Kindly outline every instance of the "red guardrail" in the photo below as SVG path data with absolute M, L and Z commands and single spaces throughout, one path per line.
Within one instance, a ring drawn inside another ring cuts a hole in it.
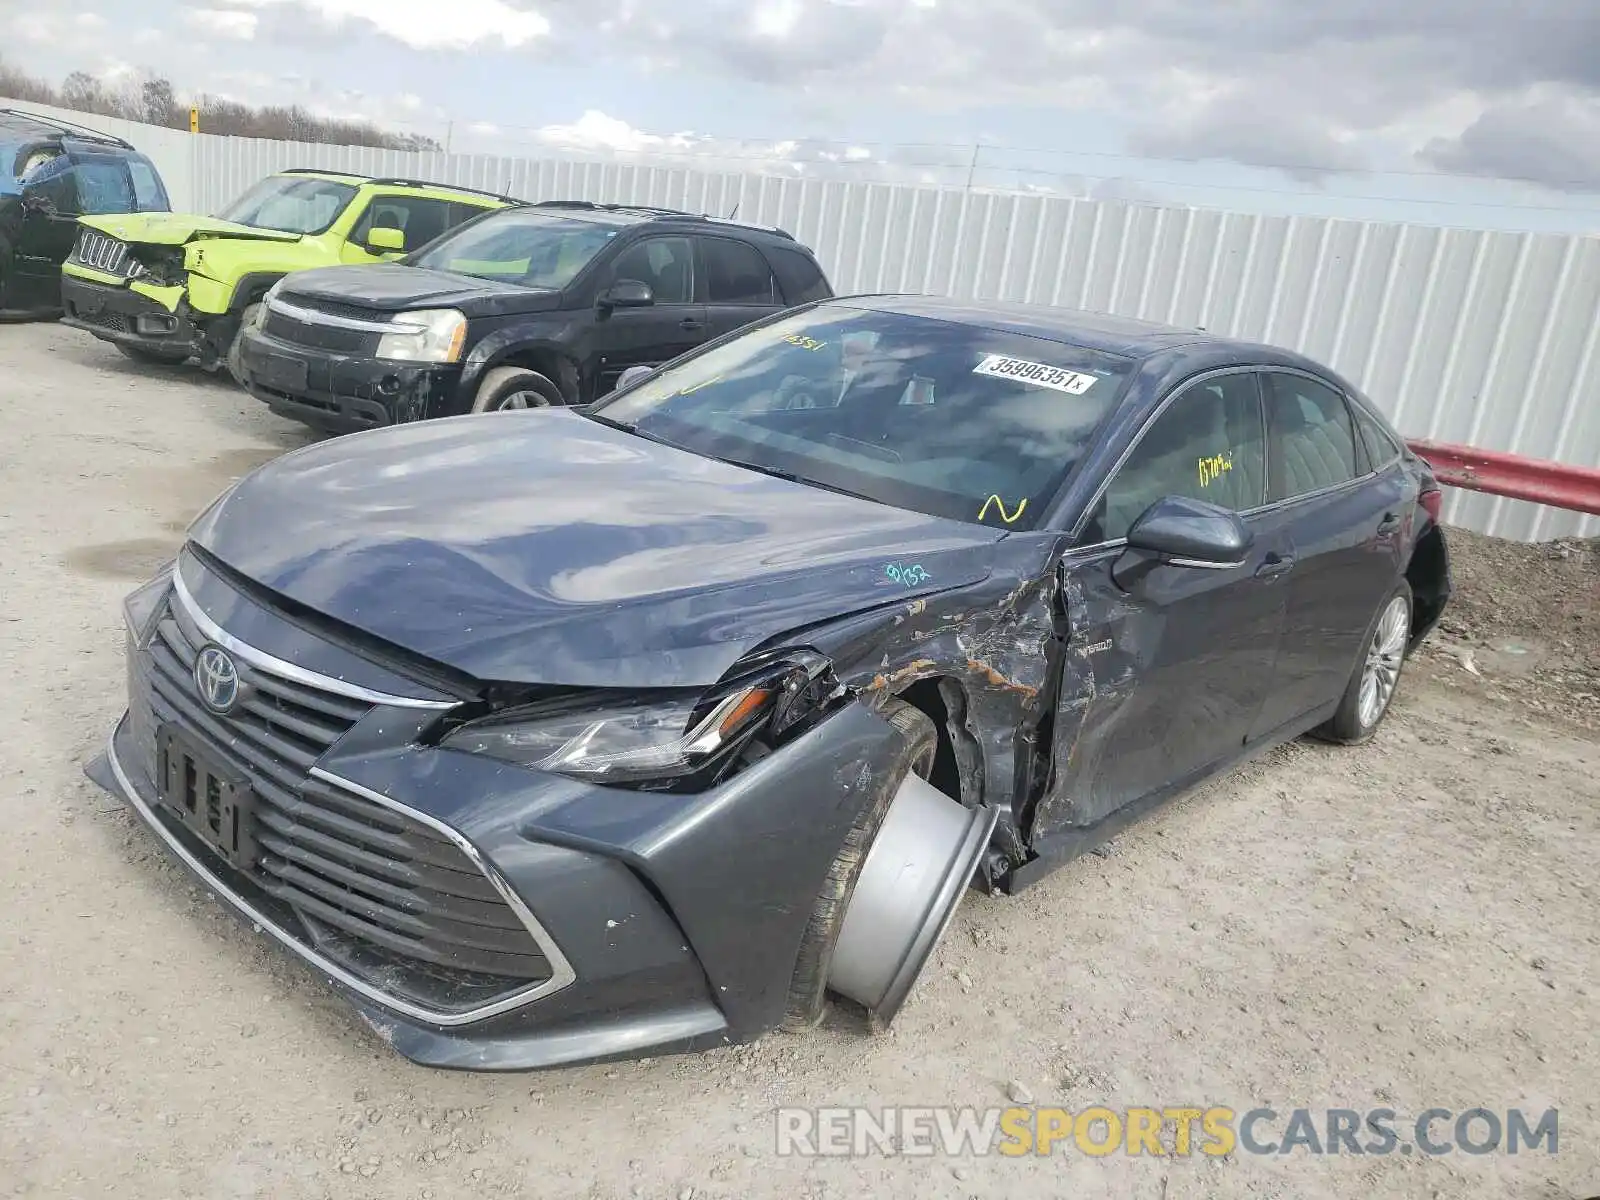
M 1407 439 L 1411 449 L 1429 463 L 1441 484 L 1593 514 L 1600 515 L 1600 469 L 1580 467 L 1465 446 Z

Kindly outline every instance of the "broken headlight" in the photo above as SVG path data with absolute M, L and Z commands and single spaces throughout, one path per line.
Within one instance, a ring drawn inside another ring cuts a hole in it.
M 402 311 L 387 322 L 393 331 L 381 335 L 375 355 L 381 359 L 435 363 L 452 363 L 459 360 L 465 341 L 467 320 L 461 312 L 451 309 Z
M 461 726 L 441 740 L 442 746 L 483 754 L 540 769 L 605 783 L 636 783 L 695 774 L 752 729 L 767 712 L 776 693 L 761 686 L 747 686 L 724 695 L 706 709 L 696 696 L 553 711 L 533 709 L 507 712 Z
M 461 725 L 441 738 L 441 745 L 596 782 L 616 784 L 674 783 L 703 775 L 714 777 L 733 764 L 740 748 L 758 750 L 760 741 L 779 742 L 808 728 L 843 691 L 832 677 L 831 665 L 823 656 L 804 651 L 753 663 L 710 693 L 578 703 L 571 701 L 512 709 Z

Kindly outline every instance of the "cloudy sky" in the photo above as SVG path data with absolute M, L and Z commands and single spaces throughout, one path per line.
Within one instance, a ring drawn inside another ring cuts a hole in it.
M 165 74 L 181 92 L 203 90 L 253 102 L 290 102 L 427 133 L 463 148 L 716 158 L 868 178 L 982 183 L 1218 206 L 1537 228 L 1600 229 L 1600 0 L 1193 0 L 0 0 L 0 53 L 15 65 L 58 81 L 68 71 Z

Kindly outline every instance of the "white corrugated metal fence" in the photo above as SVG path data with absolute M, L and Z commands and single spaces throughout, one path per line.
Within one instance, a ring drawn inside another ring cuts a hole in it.
M 1600 313 L 1600 238 L 1482 231 L 1304 217 L 1278 217 L 976 190 L 794 179 L 769 174 L 704 172 L 685 167 L 371 150 L 195 135 L 74 114 L 64 114 L 127 138 L 156 160 L 177 208 L 211 213 L 273 169 L 312 166 L 457 183 L 531 199 L 572 198 L 681 208 L 785 227 L 818 253 L 837 291 L 932 293 L 1088 308 L 1288 346 L 1327 363 L 1363 387 L 1406 435 L 1600 467 L 1600 363 L 1595 352 Z M 1523 540 L 1600 533 L 1600 520 L 1520 502 L 1451 491 L 1445 514 L 1455 525 Z

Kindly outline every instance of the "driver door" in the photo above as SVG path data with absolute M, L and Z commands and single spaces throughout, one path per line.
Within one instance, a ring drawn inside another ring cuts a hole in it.
M 19 235 L 15 245 L 15 274 L 10 291 L 10 303 L 17 309 L 53 308 L 60 304 L 60 277 L 62 263 L 71 255 L 79 232 L 78 217 L 82 210 L 74 164 L 69 156 L 62 153 L 35 169 L 21 186 L 23 210 Z
M 647 237 L 622 249 L 602 278 L 601 291 L 620 280 L 644 282 L 652 289 L 653 302 L 645 307 L 620 308 L 597 307 L 586 356 L 584 379 L 594 390 L 582 399 L 591 400 L 611 393 L 623 372 L 634 366 L 656 367 L 699 346 L 709 337 L 705 304 L 696 303 L 695 259 L 692 240 L 684 236 Z
M 1107 483 L 1083 533 L 1061 562 L 1070 631 L 1054 726 L 1053 785 L 1036 809 L 1029 836 L 1040 853 L 1071 853 L 1071 843 L 1094 844 L 1140 808 L 1188 785 L 1240 753 L 1272 685 L 1274 664 L 1285 620 L 1287 580 L 1294 559 L 1283 514 L 1265 511 L 1266 441 L 1259 376 L 1249 370 L 1205 376 L 1183 387 L 1144 432 Z M 1168 494 L 1203 500 L 1238 512 L 1254 539 L 1243 564 L 1225 568 L 1158 564 L 1140 578 L 1114 576 L 1129 528 L 1149 505 Z
M 390 261 L 420 248 L 446 232 L 451 225 L 451 205 L 442 200 L 405 194 L 378 194 L 371 198 L 340 250 L 341 261 L 350 265 Z M 371 246 L 370 241 L 373 229 L 398 230 L 402 248 L 393 250 Z

